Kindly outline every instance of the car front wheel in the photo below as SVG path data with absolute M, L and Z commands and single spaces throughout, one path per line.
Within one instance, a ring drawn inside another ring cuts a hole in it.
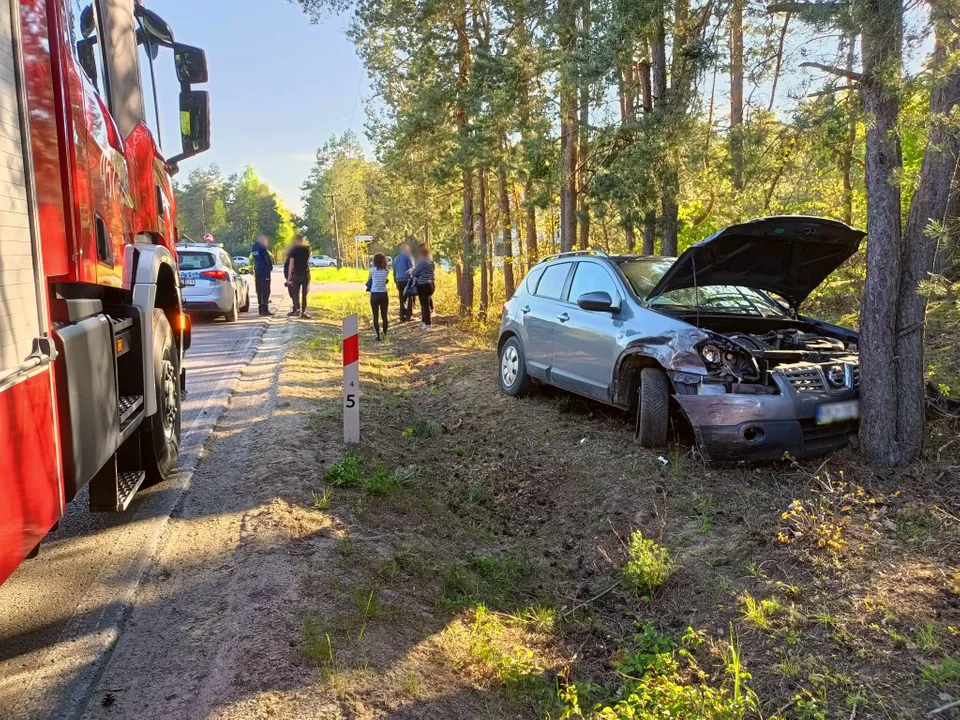
M 663 448 L 667 442 L 669 403 L 669 381 L 664 371 L 658 368 L 644 368 L 641 372 L 637 414 L 636 437 L 641 446 L 647 448 Z
M 499 356 L 499 382 L 501 390 L 506 394 L 513 396 L 520 396 L 528 394 L 532 389 L 532 382 L 526 370 L 522 347 L 517 337 L 510 337 L 501 348 Z

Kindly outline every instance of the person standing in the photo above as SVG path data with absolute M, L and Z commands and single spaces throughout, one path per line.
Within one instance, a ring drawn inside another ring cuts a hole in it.
M 259 316 L 269 316 L 273 315 L 269 308 L 269 304 L 271 289 L 271 275 L 273 268 L 273 261 L 269 249 L 269 239 L 264 235 L 260 235 L 254 243 L 251 252 L 253 257 L 255 289 L 257 295 L 259 312 Z
M 421 328 L 427 329 L 431 327 L 432 296 L 435 289 L 435 264 L 432 258 L 428 245 L 422 242 L 418 246 L 418 255 L 419 259 L 416 265 L 410 273 L 412 279 L 416 281 L 421 312 Z
M 373 258 L 373 266 L 370 270 L 368 282 L 371 294 L 370 299 L 373 317 L 373 322 L 377 341 L 384 340 L 389 326 L 388 319 L 388 299 L 387 284 L 389 276 L 386 256 L 378 252 Z M 382 334 L 381 331 L 381 319 L 382 321 Z
M 289 250 L 284 268 L 284 273 L 293 303 L 293 308 L 287 316 L 309 319 L 307 312 L 307 299 L 310 282 L 310 270 L 309 266 L 310 250 L 305 243 L 305 237 L 299 233 L 294 239 L 293 244 Z
M 404 243 L 400 249 L 400 253 L 394 258 L 393 265 L 394 281 L 398 291 L 400 321 L 405 322 L 412 319 L 413 303 L 413 298 L 405 296 L 405 291 L 409 278 L 409 274 L 414 265 L 409 243 Z

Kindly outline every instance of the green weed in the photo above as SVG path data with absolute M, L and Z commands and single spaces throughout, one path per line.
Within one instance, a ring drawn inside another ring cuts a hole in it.
M 383 495 L 403 489 L 413 484 L 417 477 L 418 472 L 415 466 L 397 468 L 392 472 L 388 473 L 384 467 L 378 467 L 371 476 L 366 479 L 363 484 L 363 492 L 368 495 Z
M 348 453 L 329 469 L 325 475 L 325 480 L 336 487 L 350 487 L 362 485 L 364 481 L 361 457 L 355 454 Z
M 960 680 L 960 661 L 950 656 L 946 656 L 938 663 L 926 664 L 921 667 L 921 676 L 925 682 L 935 685 L 940 686 L 955 682 Z
M 322 493 L 317 493 L 316 491 L 312 491 L 314 503 L 312 508 L 319 511 L 323 511 L 327 509 L 332 498 L 332 491 L 326 487 Z
M 673 573 L 676 566 L 669 550 L 650 539 L 644 538 L 640 530 L 636 530 L 632 534 L 628 550 L 628 561 L 622 572 L 623 586 L 645 596 L 649 596 L 667 580 Z
M 402 438 L 408 438 L 425 439 L 434 437 L 440 434 L 441 428 L 437 422 L 429 418 L 420 417 L 413 420 L 410 426 L 402 432 Z
M 776 614 L 784 609 L 774 598 L 759 600 L 753 597 L 749 591 L 744 591 L 742 595 L 738 598 L 743 606 L 742 613 L 745 619 L 759 629 L 764 631 L 768 631 L 772 629 L 771 617 Z

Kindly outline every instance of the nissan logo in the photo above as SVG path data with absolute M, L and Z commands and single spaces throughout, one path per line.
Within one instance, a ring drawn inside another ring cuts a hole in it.
M 846 371 L 844 365 L 832 365 L 827 372 L 827 379 L 833 387 L 843 387 L 846 383 Z

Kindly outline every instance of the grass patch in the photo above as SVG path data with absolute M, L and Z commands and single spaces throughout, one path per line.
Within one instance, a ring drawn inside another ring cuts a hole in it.
M 764 631 L 771 631 L 772 627 L 771 618 L 784 609 L 774 598 L 758 600 L 749 591 L 745 591 L 737 598 L 743 607 L 742 612 L 744 619 L 758 629 Z
M 937 686 L 941 686 L 956 682 L 960 679 L 960 662 L 951 656 L 946 656 L 938 663 L 925 664 L 921 668 L 921 676 L 925 682 Z
M 420 417 L 413 420 L 410 426 L 402 432 L 402 437 L 407 438 L 425 439 L 435 437 L 441 433 L 441 427 L 437 422 L 429 418 Z
M 659 545 L 651 539 L 644 538 L 640 530 L 635 530 L 632 534 L 628 550 L 628 561 L 622 571 L 622 579 L 624 587 L 645 596 L 651 595 L 675 572 L 675 563 L 668 548 Z
M 323 268 L 311 268 L 311 281 L 320 283 L 335 282 L 343 283 L 346 282 L 364 282 L 368 279 L 369 270 L 347 267 L 335 268 L 337 267 L 325 267 Z
M 325 488 L 321 494 L 312 490 L 313 500 L 313 509 L 320 511 L 323 511 L 327 509 L 332 498 L 332 492 L 329 488 Z
M 353 487 L 362 485 L 365 479 L 362 468 L 362 460 L 359 455 L 348 453 L 329 469 L 325 475 L 325 480 L 336 487 Z
M 368 495 L 383 495 L 401 490 L 410 486 L 415 482 L 418 476 L 418 469 L 414 466 L 401 466 L 389 473 L 384 467 L 378 467 L 371 476 L 365 479 L 363 483 L 363 492 Z
M 482 603 L 497 608 L 503 608 L 515 604 L 523 594 L 530 571 L 528 565 L 511 554 L 485 555 L 469 554 L 466 563 L 451 563 L 441 569 L 437 600 L 439 606 L 445 608 L 463 607 Z

